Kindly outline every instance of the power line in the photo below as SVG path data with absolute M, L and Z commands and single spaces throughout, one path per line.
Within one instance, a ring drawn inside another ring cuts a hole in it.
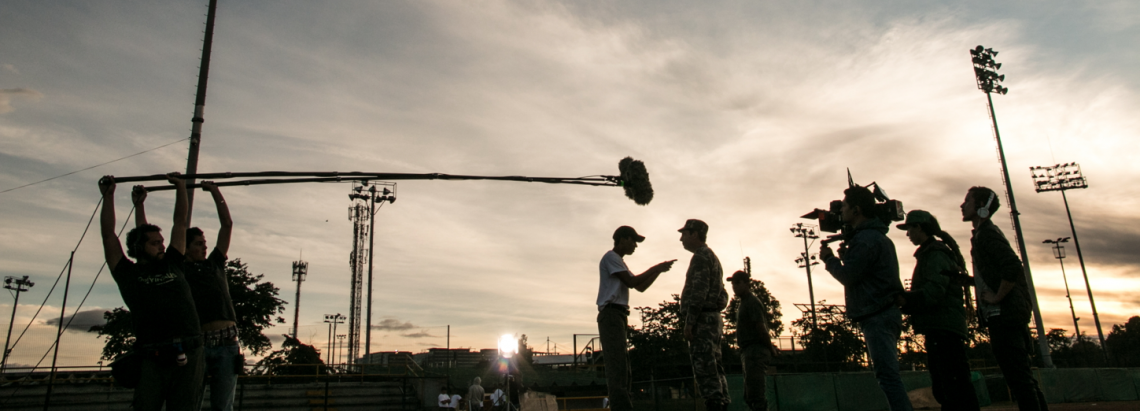
M 150 152 L 187 140 L 190 137 L 187 137 L 156 147 L 136 153 L 113 160 L 85 168 L 67 173 L 57 176 L 27 184 L 12 188 L 6 189 L 0 192 L 2 194 L 19 189 L 35 185 L 81 172 L 93 169 L 105 165 L 117 162 L 129 158 Z

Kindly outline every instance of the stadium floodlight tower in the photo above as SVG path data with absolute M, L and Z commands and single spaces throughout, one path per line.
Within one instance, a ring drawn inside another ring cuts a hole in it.
M 1029 167 L 1034 180 L 1034 185 L 1037 193 L 1053 191 L 1061 191 L 1071 231 L 1073 241 L 1078 257 L 1091 306 L 1092 312 L 1100 343 L 1107 365 L 1109 360 L 1103 333 L 1086 269 L 1081 249 L 1065 191 L 1072 189 L 1083 189 L 1089 187 L 1079 165 L 1073 162 L 1040 167 Z
M 799 266 L 799 268 L 805 268 L 807 276 L 809 296 L 812 313 L 812 325 L 813 329 L 817 327 L 817 319 L 811 269 L 812 265 L 818 265 L 817 256 L 810 253 L 810 247 L 819 236 L 815 231 L 816 227 L 811 225 L 805 225 L 802 223 L 795 223 L 790 229 L 796 238 L 803 238 L 804 250 L 795 261 Z M 813 241 L 810 244 L 809 239 Z
M 1060 262 L 1066 293 L 1066 297 L 1069 303 L 1074 326 L 1074 332 L 1078 339 L 1080 335 L 1078 322 L 1079 318 L 1075 315 L 1075 311 L 1070 292 L 1064 268 L 1063 259 L 1067 257 L 1062 243 L 1067 243 L 1070 237 L 1063 237 L 1065 238 L 1047 239 L 1042 242 L 1045 244 L 1052 244 L 1053 255 Z
M 330 314 L 323 315 L 325 316 L 324 322 L 329 324 L 328 341 L 326 347 L 328 351 L 326 354 L 326 365 L 331 365 L 335 359 L 333 356 L 333 337 L 335 330 L 337 324 L 343 324 L 346 317 L 339 313 L 330 315 Z
M 0 372 L 1 374 L 6 366 L 10 352 L 9 344 L 20 293 L 27 291 L 34 285 L 34 282 L 28 280 L 29 276 L 23 276 L 19 278 L 12 276 L 6 276 L 4 282 L 4 288 L 14 291 L 14 299 L 11 318 L 4 347 L 3 355 L 0 361 Z
M 305 281 L 307 274 L 308 263 L 302 260 L 292 262 L 293 271 L 292 274 L 292 280 L 297 283 L 295 301 L 295 308 L 293 330 L 293 338 L 298 338 L 298 324 L 301 290 L 301 283 Z
M 357 213 L 357 217 L 365 217 L 368 221 L 367 271 L 368 287 L 365 299 L 365 338 L 363 359 L 370 362 L 371 344 L 371 324 L 373 283 L 373 269 L 375 218 L 378 209 L 386 202 L 390 204 L 396 200 L 396 183 L 382 182 L 372 182 L 364 181 L 355 182 L 349 195 L 351 201 L 359 200 L 361 206 L 368 205 L 364 215 Z M 363 282 L 362 278 L 358 278 L 363 272 L 355 266 L 357 259 L 353 258 L 354 274 L 353 283 L 356 287 Z M 359 313 L 360 302 L 357 298 L 352 301 L 353 308 L 349 313 Z M 350 342 L 350 350 L 358 350 L 359 341 L 358 337 Z M 358 289 L 353 289 L 354 295 L 358 297 Z M 363 223 L 356 219 L 358 225 Z M 354 250 L 355 254 L 360 250 Z M 354 322 L 358 323 L 359 319 Z M 355 356 L 351 358 L 359 358 Z
M 1004 81 L 1005 76 L 996 74 L 1002 65 L 994 60 L 998 52 L 980 45 L 975 48 L 969 50 L 978 87 L 987 97 L 988 112 L 991 118 L 1001 170 L 1011 217 L 1030 297 L 1035 325 L 1038 332 L 1039 347 L 1043 365 L 1048 368 L 1054 368 L 1046 336 L 1046 331 L 1040 309 L 1019 218 L 1019 214 L 1011 184 L 1008 170 L 992 100 L 992 93 L 1006 95 L 1009 89 L 999 84 Z

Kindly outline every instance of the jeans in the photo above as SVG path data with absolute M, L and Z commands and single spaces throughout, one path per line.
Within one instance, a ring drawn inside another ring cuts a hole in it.
M 932 390 L 935 398 L 941 405 L 943 411 L 978 411 L 979 407 L 975 390 L 970 378 L 970 372 L 963 338 L 953 333 L 945 331 L 933 330 L 925 334 L 925 346 L 928 358 L 927 363 L 932 383 Z
M 205 348 L 205 362 L 206 374 L 211 376 L 210 385 L 210 410 L 215 411 L 232 411 L 236 385 L 235 358 L 240 354 L 239 345 L 222 345 Z
M 612 411 L 629 411 L 633 409 L 630 391 L 631 383 L 631 371 L 628 354 L 627 325 L 628 311 L 608 304 L 599 313 L 597 317 L 600 341 L 603 347 L 605 372 L 607 383 L 607 389 Z
M 203 349 L 199 343 L 198 347 L 186 351 L 187 364 L 182 366 L 172 365 L 162 365 L 150 360 L 142 361 L 141 379 L 133 394 L 133 409 L 143 411 L 160 411 L 165 403 L 167 411 L 197 411 L 201 400 L 204 366 Z
M 1044 396 L 1031 372 L 1030 359 L 1030 352 L 1032 344 L 1027 324 L 1029 319 L 1023 319 L 1018 316 L 1009 316 L 997 315 L 987 319 L 993 353 L 1006 381 L 1021 411 L 1044 411 L 1048 410 Z
M 886 396 L 891 411 L 912 411 L 913 409 L 906 390 L 902 382 L 899 367 L 897 343 L 901 333 L 902 322 L 900 309 L 896 306 L 860 321 L 859 326 L 863 332 L 869 356 L 872 362 L 875 375 L 883 392 Z

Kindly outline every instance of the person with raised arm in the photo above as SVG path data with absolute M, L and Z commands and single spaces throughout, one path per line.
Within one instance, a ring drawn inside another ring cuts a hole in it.
M 142 357 L 139 382 L 134 391 L 133 410 L 161 410 L 165 404 L 166 410 L 196 410 L 201 399 L 204 366 L 201 328 L 189 284 L 181 268 L 186 250 L 187 206 L 186 186 L 178 172 L 167 174 L 167 180 L 177 188 L 170 244 L 165 249 L 160 227 L 148 224 L 136 227 L 128 233 L 126 255 L 115 233 L 115 210 L 114 195 L 116 183 L 113 176 L 105 176 L 99 182 L 103 202 L 100 223 L 106 261 L 123 299 L 131 313 L 133 330 L 136 338 L 132 351 Z
M 214 411 L 232 411 L 235 391 L 237 370 L 245 364 L 240 351 L 235 312 L 229 290 L 228 280 L 225 269 L 233 224 L 227 204 L 217 185 L 210 181 L 202 182 L 202 189 L 210 193 L 216 206 L 220 226 L 214 248 L 209 254 L 204 232 L 198 227 L 188 228 L 185 235 L 186 247 L 185 260 L 181 265 L 191 289 L 203 333 L 206 374 L 210 376 L 210 408 Z M 144 203 L 146 198 L 146 191 L 137 185 L 131 194 L 136 208 L 136 225 L 141 226 L 147 225 Z

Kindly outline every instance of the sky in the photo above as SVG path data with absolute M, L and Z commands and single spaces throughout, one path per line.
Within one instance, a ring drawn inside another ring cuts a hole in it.
M 878 183 L 907 209 L 930 210 L 965 248 L 971 232 L 957 209 L 970 185 L 1004 186 L 985 95 L 976 88 L 968 50 L 979 44 L 998 50 L 1008 94 L 992 97 L 1046 328 L 1073 328 L 1060 269 L 1044 239 L 1070 236 L 1060 193 L 1034 193 L 1029 167 L 1079 161 L 1090 188 L 1067 193 L 1104 332 L 1140 313 L 1140 187 L 1130 183 L 1140 170 L 1135 151 L 1140 118 L 1140 4 L 1133 1 L 946 2 L 926 1 L 466 1 L 222 2 L 218 9 L 198 171 L 352 171 L 568 177 L 618 174 L 617 162 L 627 155 L 645 162 L 656 194 L 649 206 L 635 205 L 617 188 L 492 181 L 400 181 L 396 201 L 381 208 L 376 219 L 372 351 L 418 351 L 439 346 L 489 348 L 502 334 L 525 335 L 536 349 L 569 352 L 576 334 L 596 334 L 597 265 L 618 225 L 631 225 L 648 239 L 625 261 L 636 274 L 663 260 L 679 260 L 648 291 L 631 295 L 631 306 L 655 306 L 681 291 L 690 254 L 681 247 L 677 231 L 689 217 L 709 223 L 708 243 L 730 275 L 750 256 L 754 273 L 783 305 L 785 325 L 801 315 L 792 304 L 809 302 L 805 272 L 794 263 L 804 244 L 787 230 L 802 214 L 842 197 L 848 168 L 858 184 Z M 29 276 L 37 285 L 19 298 L 16 335 L 30 322 L 28 334 L 13 351 L 12 364 L 35 364 L 49 345 L 60 314 L 62 282 L 47 296 L 97 206 L 97 178 L 184 171 L 207 1 L 14 1 L 0 13 L 0 191 L 81 170 L 85 170 L 0 194 L 0 276 Z M 222 188 L 236 223 L 229 255 L 279 287 L 288 323 L 265 331 L 276 342 L 291 329 L 295 288 L 290 265 L 300 258 L 310 263 L 308 281 L 302 284 L 300 338 L 322 349 L 328 337 L 324 314 L 347 313 L 353 223 L 347 219 L 349 183 Z M 98 323 L 101 313 L 124 304 L 102 264 L 96 221 L 75 254 L 66 316 L 91 288 L 75 323 Z M 64 333 L 60 364 L 94 365 L 102 344 L 94 335 L 77 330 Z M 1096 335 L 1075 249 L 1070 242 L 1065 267 L 1082 333 Z M 153 192 L 147 206 L 150 220 L 169 230 L 173 194 Z M 813 278 L 816 299 L 842 305 L 842 286 L 818 269 Z M 218 218 L 206 195 L 198 194 L 193 219 L 212 241 Z M 911 275 L 914 248 L 901 230 L 891 229 L 904 279 Z M 116 201 L 119 224 L 130 210 L 128 188 L 120 188 Z M 994 222 L 1013 237 L 1006 196 Z M 3 297 L 0 312 L 10 313 L 13 300 Z

